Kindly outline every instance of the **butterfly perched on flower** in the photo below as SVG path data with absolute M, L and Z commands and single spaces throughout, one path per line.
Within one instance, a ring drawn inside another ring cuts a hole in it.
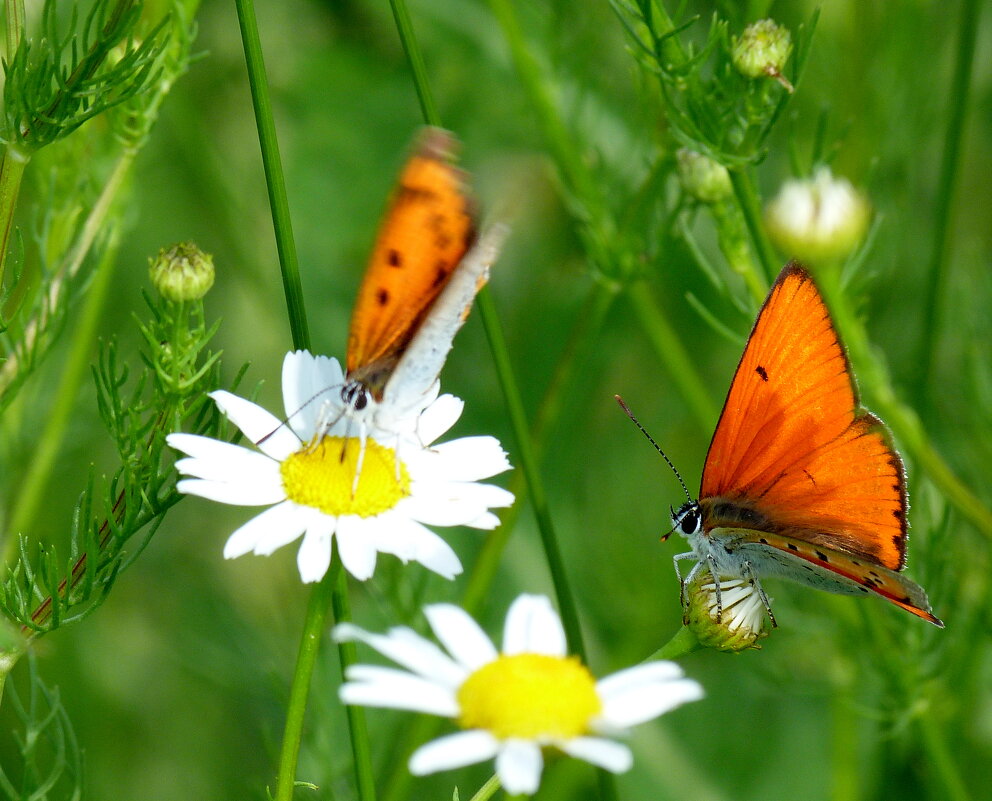
M 908 504 L 903 463 L 881 419 L 860 408 L 851 368 L 828 310 L 809 271 L 793 261 L 781 271 L 759 313 L 732 382 L 704 464 L 699 495 L 672 512 L 673 529 L 686 538 L 693 549 L 674 558 L 697 560 L 684 585 L 707 569 L 714 577 L 735 576 L 754 581 L 771 613 L 759 579 L 774 575 L 837 594 L 874 594 L 940 627 L 944 625 L 932 612 L 925 591 L 900 573 L 906 562 Z
M 449 132 L 431 127 L 423 129 L 400 176 L 383 220 L 355 304 L 350 325 L 342 399 L 355 413 L 364 410 L 371 403 L 402 411 L 423 402 L 436 381 L 457 332 L 467 317 L 475 296 L 488 279 L 488 272 L 506 235 L 506 226 L 496 225 L 479 235 L 474 202 L 468 192 L 465 174 L 452 162 L 456 141 Z

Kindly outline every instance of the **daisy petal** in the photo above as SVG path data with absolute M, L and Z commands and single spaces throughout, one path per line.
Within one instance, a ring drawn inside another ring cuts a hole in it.
M 701 699 L 704 694 L 701 685 L 692 679 L 674 679 L 668 678 L 645 680 L 637 675 L 638 668 L 632 668 L 597 684 L 604 705 L 596 727 L 607 730 L 625 728 L 652 719 L 685 703 Z M 633 680 L 618 681 L 618 677 L 634 673 Z M 650 665 L 639 666 L 647 669 Z M 605 683 L 606 689 L 601 689 Z
M 559 749 L 571 756 L 585 761 L 614 773 L 622 773 L 628 771 L 633 763 L 633 757 L 630 750 L 626 745 L 603 738 L 591 737 L 577 737 L 564 742 L 556 744 Z
M 597 692 L 604 700 L 616 695 L 632 691 L 637 691 L 643 686 L 661 682 L 673 681 L 684 677 L 684 671 L 677 663 L 665 660 L 658 660 L 633 666 L 609 675 L 599 680 L 596 685 Z
M 456 768 L 488 760 L 497 755 L 500 749 L 500 742 L 487 731 L 469 730 L 442 737 L 425 744 L 416 750 L 412 755 L 409 762 L 409 770 L 414 775 L 420 776 L 444 770 Z
M 229 559 L 235 558 L 252 551 L 260 555 L 268 555 L 283 545 L 298 538 L 305 528 L 305 520 L 300 520 L 297 511 L 292 503 L 282 503 L 264 511 L 247 522 L 239 528 L 228 538 L 223 551 L 224 558 Z
M 285 413 L 290 425 L 302 440 L 307 441 L 315 434 L 319 424 L 341 414 L 344 408 L 339 393 L 344 384 L 343 372 L 337 360 L 323 356 L 314 356 L 305 350 L 287 353 L 283 363 L 282 380 Z
M 472 481 L 488 478 L 510 469 L 509 462 L 497 439 L 489 436 L 474 436 L 461 438 L 433 446 L 430 450 L 422 452 L 421 456 L 426 460 L 431 460 L 431 469 L 437 480 Z
M 459 705 L 452 690 L 427 679 L 396 669 L 375 666 L 358 665 L 347 668 L 346 681 L 339 689 L 340 700 L 345 704 L 393 708 L 454 718 L 459 712 Z
M 532 795 L 537 791 L 543 766 L 543 759 L 539 746 L 532 741 L 512 738 L 504 741 L 501 746 L 496 758 L 496 772 L 507 793 Z
M 300 575 L 304 583 L 313 583 L 323 578 L 329 566 L 331 557 L 331 542 L 335 527 L 335 519 L 324 515 L 314 514 L 310 519 L 299 550 L 297 556 L 297 564 Z M 342 563 L 350 572 L 350 568 L 342 552 Z M 374 551 L 373 553 L 373 568 L 374 566 Z
M 554 656 L 567 656 L 567 648 L 565 635 L 560 619 L 547 597 L 525 594 L 518 597 L 511 606 L 508 612 L 504 628 L 503 646 L 502 653 L 509 655 L 524 653 L 533 653 Z
M 460 560 L 447 542 L 437 534 L 416 521 L 399 514 L 391 514 L 387 523 L 384 519 L 379 535 L 376 539 L 376 548 L 381 552 L 393 554 L 405 562 L 414 561 L 446 578 L 452 579 L 463 571 Z
M 268 505 L 286 500 L 285 493 L 280 485 L 270 486 L 260 486 L 252 484 L 230 484 L 204 479 L 184 479 L 177 482 L 177 490 L 182 493 L 195 495 L 220 503 L 243 506 L 255 506 Z
M 220 410 L 265 454 L 280 461 L 300 447 L 301 441 L 285 424 L 265 409 L 250 401 L 223 390 L 219 390 L 209 394 Z
M 444 394 L 439 397 L 421 413 L 417 426 L 417 433 L 423 445 L 429 445 L 446 432 L 455 424 L 461 415 L 464 407 L 464 401 L 450 394 Z
M 350 515 L 337 518 L 337 527 L 338 549 L 343 566 L 358 580 L 367 580 L 374 572 L 376 561 L 375 537 L 369 527 L 370 521 L 357 516 Z
M 334 628 L 333 635 L 336 641 L 357 641 L 365 643 L 384 656 L 416 674 L 452 688 L 460 686 L 467 676 L 467 671 L 455 662 L 436 645 L 417 634 L 411 629 L 404 627 L 393 627 L 384 635 L 372 634 L 350 623 L 342 623 Z
M 459 664 L 472 671 L 497 658 L 498 654 L 490 639 L 468 613 L 456 606 L 449 604 L 436 604 L 425 607 L 425 615 L 436 637 L 451 655 Z

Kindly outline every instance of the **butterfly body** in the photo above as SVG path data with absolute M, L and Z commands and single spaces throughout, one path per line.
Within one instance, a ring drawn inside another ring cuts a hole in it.
M 698 501 L 690 501 L 672 514 L 673 528 L 688 540 L 692 550 L 675 558 L 697 560 L 687 579 L 708 568 L 716 576 L 739 577 L 757 582 L 764 576 L 782 577 L 829 592 L 857 595 L 874 594 L 934 624 L 943 625 L 932 613 L 924 590 L 899 572 L 905 567 L 908 505 L 903 464 L 882 421 L 860 407 L 850 368 L 827 309 L 809 272 L 792 262 L 781 272 L 758 316 L 736 372 L 706 457 Z

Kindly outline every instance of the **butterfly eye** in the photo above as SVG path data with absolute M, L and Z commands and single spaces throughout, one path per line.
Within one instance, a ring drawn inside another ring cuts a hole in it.
M 682 506 L 673 516 L 673 524 L 679 529 L 682 534 L 687 536 L 697 533 L 701 527 L 701 516 L 698 503 L 694 502 L 690 502 Z
M 341 391 L 341 396 L 344 403 L 357 411 L 363 410 L 368 405 L 368 393 L 365 387 L 357 382 L 352 382 L 345 385 Z

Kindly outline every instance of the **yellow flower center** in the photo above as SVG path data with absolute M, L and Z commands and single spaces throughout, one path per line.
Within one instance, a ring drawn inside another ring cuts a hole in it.
M 348 515 L 371 517 L 393 508 L 401 499 L 410 495 L 410 477 L 405 465 L 399 461 L 395 450 L 383 446 L 371 439 L 366 440 L 360 475 L 356 489 L 355 478 L 361 446 L 359 438 L 325 437 L 317 443 L 308 445 L 286 458 L 281 464 L 282 481 L 288 498 L 298 504 L 313 507 L 331 516 Z
M 499 657 L 471 674 L 458 690 L 457 697 L 461 710 L 458 724 L 467 729 L 485 729 L 500 739 L 512 737 L 532 739 L 542 737 L 571 738 L 588 733 L 590 720 L 601 712 L 602 706 L 592 675 L 576 657 L 558 657 L 530 653 Z

